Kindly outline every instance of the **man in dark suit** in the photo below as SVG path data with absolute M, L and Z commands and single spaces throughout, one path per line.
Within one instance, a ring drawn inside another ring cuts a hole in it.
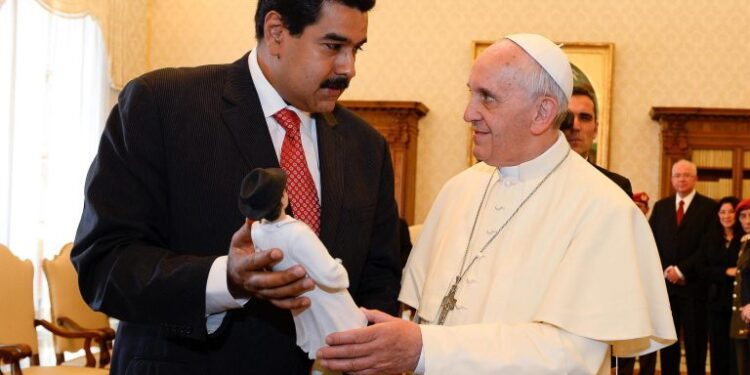
M 707 344 L 706 309 L 707 285 L 697 277 L 692 255 L 698 251 L 702 238 L 709 228 L 715 205 L 713 200 L 696 192 L 697 172 L 695 164 L 686 160 L 679 160 L 673 165 L 671 180 L 676 194 L 660 200 L 654 206 L 650 223 L 657 245 L 665 276 L 674 321 L 679 338 L 678 342 L 660 351 L 662 375 L 679 374 L 680 352 L 680 342 L 684 344 L 689 375 L 705 374 Z
M 98 151 L 87 178 L 85 206 L 72 255 L 83 297 L 93 308 L 120 319 L 111 374 L 309 374 L 311 362 L 297 346 L 290 309 L 304 308 L 311 302 L 301 294 L 315 286 L 299 265 L 276 273 L 269 268 L 282 258 L 284 248 L 255 253 L 249 234 L 249 228 L 238 208 L 238 194 L 242 178 L 255 167 L 291 167 L 303 183 L 294 192 L 290 184 L 291 213 L 299 218 L 303 211 L 332 255 L 341 259 L 348 272 L 351 293 L 357 304 L 396 314 L 400 277 L 397 219 L 392 168 L 387 141 L 360 118 L 335 103 L 355 73 L 354 60 L 367 35 L 367 14 L 375 0 L 261 0 L 255 15 L 258 47 L 232 64 L 160 70 L 139 77 L 126 86 L 109 118 Z M 304 204 L 295 204 L 295 194 L 305 198 Z
M 589 155 L 598 130 L 598 107 L 595 93 L 591 85 L 585 77 L 581 77 L 579 73 L 574 73 L 575 82 L 571 99 L 568 106 L 569 112 L 568 118 L 563 123 L 560 128 L 563 132 L 572 149 L 585 159 L 590 160 Z M 632 197 L 632 188 L 629 179 L 592 163 L 594 167 L 623 189 L 628 196 Z M 572 70 L 576 72 L 576 67 Z

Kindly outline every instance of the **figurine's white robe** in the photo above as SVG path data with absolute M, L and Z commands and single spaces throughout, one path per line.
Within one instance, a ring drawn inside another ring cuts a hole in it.
M 541 156 L 517 166 L 497 168 L 480 163 L 454 177 L 445 185 L 434 203 L 404 271 L 400 301 L 417 309 L 421 321 L 436 322 L 441 302 L 459 272 L 477 211 L 488 181 L 493 178 L 475 230 L 466 264 L 545 176 L 562 159 L 566 159 L 520 210 L 474 264 L 458 288 L 456 309 L 449 313 L 444 326 L 421 325 L 425 374 L 609 374 L 609 344 L 616 356 L 632 356 L 656 350 L 673 343 L 676 338 L 660 262 L 652 234 L 644 216 L 622 190 L 570 149 L 560 132 L 557 142 Z
M 271 222 L 265 221 L 253 223 L 251 234 L 256 250 L 268 250 L 279 247 L 284 253 L 284 258 L 274 266 L 273 270 L 283 270 L 298 264 L 304 267 L 308 275 L 316 284 L 315 288 L 302 295 L 310 299 L 311 303 L 307 309 L 293 314 L 298 346 L 307 353 L 310 359 L 314 359 L 318 349 L 325 346 L 325 337 L 332 333 L 367 326 L 367 320 L 364 314 L 356 305 L 347 289 L 349 285 L 348 274 L 338 259 L 332 258 L 325 247 L 312 230 L 305 224 L 291 217 Z

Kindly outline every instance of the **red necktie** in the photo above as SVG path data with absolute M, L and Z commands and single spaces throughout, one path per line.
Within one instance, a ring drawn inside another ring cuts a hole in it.
M 296 113 L 291 110 L 285 108 L 274 114 L 273 118 L 285 129 L 285 137 L 282 144 L 280 163 L 282 169 L 288 173 L 287 191 L 292 209 L 296 218 L 309 225 L 315 233 L 319 235 L 320 223 L 320 206 L 315 186 L 307 164 L 300 136 L 300 120 Z
M 680 200 L 676 214 L 677 224 L 679 226 L 684 216 L 684 200 Z

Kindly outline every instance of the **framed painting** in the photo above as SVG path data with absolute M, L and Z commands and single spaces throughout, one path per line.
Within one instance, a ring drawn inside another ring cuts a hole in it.
M 599 43 L 559 42 L 570 61 L 588 78 L 594 88 L 598 104 L 598 132 L 590 154 L 596 158 L 592 162 L 607 169 L 609 160 L 609 143 L 611 124 L 611 107 L 614 43 Z M 472 61 L 485 49 L 493 43 L 489 41 L 474 41 Z M 476 160 L 472 154 L 471 136 L 468 136 L 468 157 L 469 165 L 475 164 Z

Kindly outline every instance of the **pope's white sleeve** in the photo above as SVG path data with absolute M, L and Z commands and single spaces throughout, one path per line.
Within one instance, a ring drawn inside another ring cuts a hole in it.
M 555 375 L 560 374 L 597 374 L 601 368 L 608 352 L 608 344 L 603 342 L 578 336 L 548 324 L 540 323 L 525 323 L 516 325 L 502 324 L 483 324 L 448 326 L 420 325 L 425 358 L 425 374 L 470 374 L 470 373 Z

